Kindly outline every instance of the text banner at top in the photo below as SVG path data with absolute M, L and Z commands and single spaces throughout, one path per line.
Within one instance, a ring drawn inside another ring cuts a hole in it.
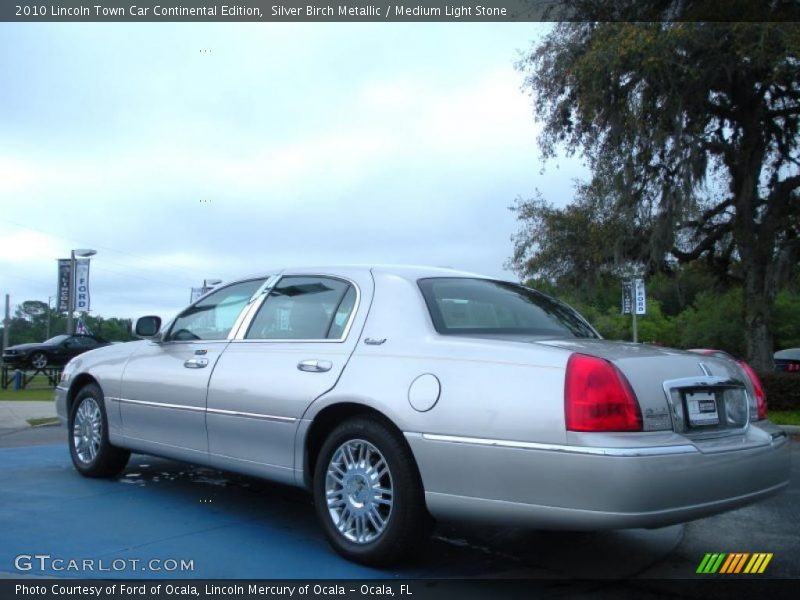
M 761 3 L 748 0 L 549 0 L 424 1 L 400 2 L 396 0 L 335 2 L 330 0 L 95 0 L 13 1 L 0 4 L 0 21 L 51 22 L 370 22 L 428 22 L 581 21 L 795 21 L 800 18 L 800 0 L 779 0 Z

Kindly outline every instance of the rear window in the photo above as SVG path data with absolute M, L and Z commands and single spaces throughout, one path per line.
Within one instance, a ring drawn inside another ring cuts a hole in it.
M 426 278 L 418 281 L 436 330 L 443 334 L 522 334 L 546 337 L 563 337 L 594 338 L 598 337 L 589 324 L 569 306 L 549 296 L 517 284 L 493 280 L 464 278 Z

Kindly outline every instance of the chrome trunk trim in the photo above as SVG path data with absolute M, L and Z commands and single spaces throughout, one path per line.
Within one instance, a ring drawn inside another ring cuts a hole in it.
M 453 443 L 459 443 L 517 449 L 533 450 L 609 456 L 626 457 L 696 453 L 700 451 L 695 446 L 686 444 L 669 446 L 614 448 L 593 447 L 585 446 L 572 446 L 556 444 L 503 440 L 457 436 L 422 433 L 422 437 L 426 440 Z

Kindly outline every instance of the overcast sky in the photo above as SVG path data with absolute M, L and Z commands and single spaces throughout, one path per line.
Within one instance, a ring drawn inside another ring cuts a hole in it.
M 0 30 L 0 293 L 12 295 L 12 304 L 56 295 L 56 258 L 69 256 L 70 248 L 96 248 L 91 271 L 92 313 L 104 316 L 134 317 L 154 312 L 168 318 L 189 302 L 190 290 L 205 278 L 232 278 L 277 267 L 353 263 L 402 263 L 443 265 L 514 279 L 503 266 L 513 250 L 510 238 L 517 225 L 508 208 L 517 196 L 530 197 L 538 187 L 552 200 L 570 199 L 573 179 L 581 173 L 577 160 L 549 163 L 542 174 L 531 103 L 513 63 L 550 25 L 533 23 L 493 24 L 0 24 Z

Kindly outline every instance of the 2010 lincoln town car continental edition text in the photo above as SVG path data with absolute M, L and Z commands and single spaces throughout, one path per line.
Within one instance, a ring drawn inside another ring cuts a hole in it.
M 89 477 L 113 477 L 125 467 L 131 450 L 184 460 L 310 488 L 326 537 L 340 554 L 366 564 L 386 564 L 407 554 L 429 534 L 434 517 L 572 530 L 665 526 L 732 509 L 774 494 L 788 484 L 789 450 L 785 433 L 767 420 L 762 388 L 734 361 L 645 345 L 604 341 L 580 315 L 560 301 L 520 285 L 446 269 L 414 267 L 346 267 L 286 270 L 240 280 L 211 291 L 162 327 L 158 316 L 138 319 L 135 330 L 143 341 L 108 346 L 78 356 L 68 363 L 56 392 L 58 413 L 69 430 L 69 446 L 76 470 Z

